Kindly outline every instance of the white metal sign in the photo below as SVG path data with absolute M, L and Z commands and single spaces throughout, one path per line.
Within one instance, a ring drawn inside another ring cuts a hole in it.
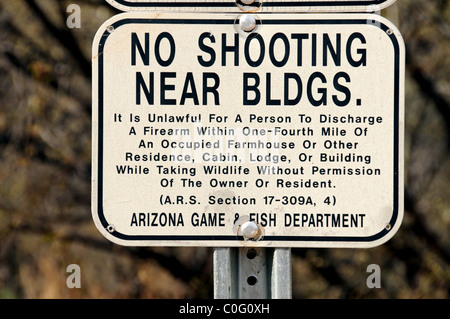
M 258 14 L 254 31 L 244 33 L 239 26 L 240 16 L 233 14 L 180 14 L 124 13 L 112 18 L 99 29 L 93 44 L 93 146 L 92 211 L 95 223 L 103 235 L 117 244 L 136 246 L 238 246 L 247 245 L 281 247 L 367 247 L 379 245 L 391 238 L 400 226 L 403 214 L 404 44 L 398 30 L 385 18 L 368 14 L 273 15 Z M 257 240 L 245 240 L 239 233 L 241 225 L 250 219 L 259 225 Z
M 213 11 L 230 12 L 253 11 L 288 12 L 371 12 L 378 11 L 392 4 L 396 0 L 317 0 L 313 1 L 305 0 L 218 0 L 211 1 L 199 0 L 183 1 L 185 0 L 174 0 L 170 1 L 162 0 L 106 0 L 113 6 L 122 11 L 150 11 L 161 10 L 198 11 Z

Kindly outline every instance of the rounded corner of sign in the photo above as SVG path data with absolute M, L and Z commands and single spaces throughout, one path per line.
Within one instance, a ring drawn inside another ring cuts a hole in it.
M 381 246 L 385 244 L 390 240 L 391 240 L 394 235 L 395 235 L 395 231 L 393 232 L 391 232 L 380 238 L 376 240 L 368 242 L 361 246 L 356 248 L 369 249 L 374 249 Z
M 121 11 L 130 11 L 131 9 L 131 8 L 125 5 L 119 3 L 115 0 L 106 0 L 106 2 L 113 7 Z
M 399 29 L 392 21 L 385 17 L 381 15 L 375 14 L 371 14 L 369 13 L 370 18 L 368 20 L 368 24 L 375 25 L 379 27 L 382 29 L 380 24 L 375 23 L 372 21 L 375 21 L 379 23 L 383 23 L 388 29 L 383 31 L 388 35 L 394 35 L 398 38 L 401 38 L 403 42 L 403 38 Z
M 108 18 L 107 20 L 103 22 L 97 30 L 94 36 L 94 39 L 92 43 L 92 51 L 94 56 L 99 53 L 98 52 L 98 47 L 100 44 L 102 38 L 105 34 L 105 33 L 109 34 L 114 30 L 109 30 L 108 26 L 109 27 L 113 25 L 113 24 L 124 19 L 131 13 L 129 11 L 121 12 Z
M 391 229 L 391 230 L 381 237 L 375 240 L 367 242 L 365 246 L 364 244 L 361 248 L 366 248 L 370 249 L 371 248 L 375 248 L 387 243 L 389 241 L 395 236 L 399 229 L 400 228 L 401 220 L 399 220 Z
M 386 0 L 382 2 L 377 4 L 372 4 L 367 8 L 373 8 L 377 9 L 374 11 L 380 11 L 385 9 L 389 7 L 395 3 L 397 1 L 395 0 Z
M 351 7 L 352 8 L 354 12 L 362 12 L 363 9 L 366 13 L 368 13 L 379 12 L 389 7 L 397 1 L 395 0 L 378 0 L 377 3 L 373 3 L 376 1 L 372 1 L 372 3 L 367 3 L 370 1 L 366 1 L 366 3 L 367 4 L 361 4 L 360 6 L 356 5 Z
M 115 244 L 122 246 L 130 246 L 129 242 L 121 239 L 119 237 L 115 236 L 115 232 L 111 232 L 104 228 L 103 225 L 99 224 L 96 221 L 95 224 L 98 230 L 103 236 L 105 238 L 109 241 Z
M 119 238 L 114 235 L 114 231 L 109 231 L 108 229 L 109 225 L 108 227 L 104 227 L 98 215 L 96 210 L 92 210 L 92 215 L 94 224 L 100 233 L 104 237 L 113 243 L 116 244 L 123 246 L 126 246 L 126 243 L 125 243 Z
M 398 0 L 388 0 L 384 2 L 386 3 L 385 4 L 384 8 L 386 8 L 390 6 L 396 2 Z

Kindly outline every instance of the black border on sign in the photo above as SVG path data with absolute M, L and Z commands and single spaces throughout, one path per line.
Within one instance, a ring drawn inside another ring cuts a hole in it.
M 395 53 L 394 82 L 394 161 L 393 200 L 394 208 L 390 222 L 390 230 L 384 228 L 379 232 L 370 236 L 265 236 L 263 241 L 279 241 L 284 242 L 288 241 L 307 242 L 371 242 L 380 239 L 392 230 L 398 219 L 399 207 L 399 119 L 400 97 L 400 46 L 394 33 L 388 35 L 393 43 Z M 103 49 L 110 33 L 106 30 L 100 39 L 98 49 L 98 124 L 98 168 L 97 185 L 98 189 L 97 206 L 97 214 L 102 225 L 106 230 L 109 225 L 104 215 L 103 208 L 103 143 L 104 119 L 103 112 L 104 108 L 103 101 L 103 62 L 104 58 Z M 131 241 L 241 241 L 242 237 L 234 235 L 127 235 L 114 230 L 110 234 L 119 239 Z M 111 24 L 114 30 L 126 24 L 200 24 L 204 25 L 219 24 L 230 25 L 235 24 L 235 20 L 187 19 L 157 19 L 135 18 L 127 18 Z M 367 19 L 324 19 L 284 20 L 264 19 L 264 25 L 301 25 L 305 24 L 320 25 L 363 25 L 368 24 Z M 385 32 L 391 28 L 380 22 L 371 26 L 377 26 Z
M 222 2 L 216 2 L 212 1 L 206 2 L 191 2 L 187 1 L 181 2 L 157 2 L 153 1 L 139 2 L 130 2 L 126 0 L 112 0 L 117 3 L 126 7 L 133 8 L 148 8 L 152 7 L 159 8 L 177 8 L 208 7 L 223 8 L 236 7 L 236 1 Z M 264 7 L 325 7 L 323 6 L 331 7 L 362 6 L 381 5 L 389 0 L 385 0 L 347 1 L 324 1 L 320 2 L 316 1 L 300 1 L 284 2 L 278 1 L 264 2 Z

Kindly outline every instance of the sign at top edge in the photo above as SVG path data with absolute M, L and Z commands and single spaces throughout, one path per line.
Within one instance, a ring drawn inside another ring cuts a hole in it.
M 395 2 L 395 0 L 317 0 L 313 1 L 305 0 L 250 0 L 245 1 L 239 0 L 216 0 L 212 1 L 204 0 L 190 0 L 192 1 L 176 0 L 169 1 L 163 0 L 105 0 L 114 7 L 122 11 L 159 11 L 166 10 L 200 12 L 270 12 L 373 12 L 378 11 L 387 7 Z

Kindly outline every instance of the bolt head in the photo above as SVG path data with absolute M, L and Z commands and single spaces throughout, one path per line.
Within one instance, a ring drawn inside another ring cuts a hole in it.
M 255 222 L 251 221 L 246 221 L 248 222 L 243 223 L 240 228 L 241 228 L 241 234 L 246 238 L 250 239 L 254 239 L 258 237 L 259 235 L 259 228 L 257 224 Z
M 248 32 L 252 31 L 256 26 L 256 20 L 254 16 L 252 15 L 246 14 L 240 17 L 239 24 L 240 26 L 243 31 Z

